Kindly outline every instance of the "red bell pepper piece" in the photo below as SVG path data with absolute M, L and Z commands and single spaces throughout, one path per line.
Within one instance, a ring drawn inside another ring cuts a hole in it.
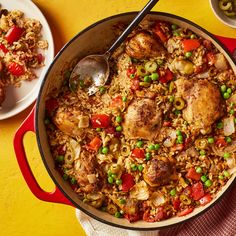
M 11 62 L 8 66 L 8 71 L 13 75 L 17 77 L 23 75 L 25 72 L 24 67 L 21 65 L 15 62 Z
M 122 174 L 121 178 L 122 182 L 122 191 L 127 192 L 133 187 L 135 183 L 134 178 L 131 174 L 127 173 L 123 174 Z
M 161 83 L 167 83 L 173 79 L 174 77 L 173 73 L 167 68 L 163 73 L 163 71 L 159 71 L 159 77 L 160 75 L 159 80 Z
M 99 137 L 94 137 L 91 141 L 87 146 L 87 148 L 94 151 L 98 151 L 101 145 L 102 145 L 102 141 L 101 140 Z
M 91 123 L 93 128 L 106 128 L 110 126 L 110 117 L 108 115 L 102 114 L 94 114 L 96 115 L 92 115 L 91 119 Z
M 136 71 L 136 68 L 132 66 L 128 68 L 126 74 L 127 72 L 127 75 L 130 79 L 131 77 L 129 76 L 134 75 L 135 75 Z
M 207 194 L 200 199 L 199 201 L 201 206 L 203 206 L 207 204 L 212 201 L 212 197 L 209 193 Z
M 17 26 L 12 26 L 8 31 L 5 36 L 5 39 L 9 42 L 7 43 L 12 44 L 14 42 L 19 40 L 23 32 L 23 28 L 21 28 Z
M 201 174 L 197 173 L 194 167 L 193 167 L 189 169 L 186 175 L 187 178 L 194 180 L 199 181 L 201 177 Z
M 5 46 L 4 44 L 0 43 L 0 50 L 5 54 L 9 51 Z
M 187 208 L 183 210 L 177 214 L 179 217 L 184 216 L 192 212 L 194 208 Z
M 169 127 L 171 126 L 171 122 L 169 121 L 164 121 L 163 124 L 164 125 L 162 126 Z
M 223 147 L 227 146 L 227 142 L 225 141 L 224 137 L 220 137 L 215 141 L 217 142 L 215 142 L 218 147 Z
M 136 148 L 132 150 L 132 152 L 131 156 L 136 157 L 142 159 L 145 157 L 145 151 L 144 150 L 139 148 Z
M 205 193 L 204 194 L 203 184 L 200 182 L 198 182 L 192 185 L 192 196 L 194 200 L 198 200 L 202 198 L 203 197 Z
M 155 26 L 154 25 L 153 31 L 160 39 L 162 42 L 166 42 L 168 39 L 167 35 L 165 33 L 162 29 L 161 27 L 161 23 L 158 22 Z
M 184 52 L 188 52 L 192 51 L 196 49 L 201 45 L 198 39 L 184 39 L 182 42 L 182 47 L 183 45 Z
M 122 97 L 120 95 L 116 96 L 116 97 L 112 99 L 110 106 L 114 108 L 118 108 L 122 107 L 123 103 L 122 101 Z
M 178 198 L 176 199 L 174 199 L 173 202 L 173 206 L 175 210 L 179 210 L 181 202 Z

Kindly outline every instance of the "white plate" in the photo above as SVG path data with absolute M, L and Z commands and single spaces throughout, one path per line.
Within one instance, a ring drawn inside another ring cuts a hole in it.
M 21 87 L 17 88 L 11 86 L 7 88 L 6 93 L 6 98 L 4 102 L 0 111 L 0 120 L 2 120 L 13 116 L 21 112 L 35 101 L 38 95 L 39 90 L 40 86 L 48 67 L 52 61 L 54 57 L 54 46 L 52 34 L 49 26 L 45 18 L 42 13 L 34 3 L 29 0 L 1 0 L 0 3 L 2 7 L 8 10 L 19 10 L 24 12 L 25 17 L 36 19 L 40 21 L 42 25 L 42 38 L 47 40 L 49 45 L 47 50 L 44 50 L 45 62 L 44 60 L 45 66 L 35 71 L 38 78 L 35 79 L 29 82 L 25 81 L 22 83 Z

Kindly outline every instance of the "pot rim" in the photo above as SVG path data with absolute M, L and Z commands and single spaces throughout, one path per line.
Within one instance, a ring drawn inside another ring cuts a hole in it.
M 154 227 L 150 227 L 146 228 L 144 227 L 138 228 L 140 227 L 133 227 L 131 223 L 130 226 L 126 226 L 119 224 L 107 221 L 85 209 L 79 206 L 70 196 L 70 195 L 65 192 L 63 188 L 54 176 L 49 167 L 43 151 L 39 134 L 38 128 L 39 126 L 37 117 L 38 117 L 39 108 L 41 95 L 42 95 L 43 88 L 47 79 L 49 72 L 63 52 L 71 44 L 79 37 L 91 29 L 102 23 L 115 18 L 130 15 L 134 15 L 138 13 L 136 10 L 131 12 L 127 12 L 114 15 L 107 17 L 92 24 L 87 27 L 79 32 L 62 47 L 55 57 L 53 61 L 48 68 L 46 73 L 41 84 L 37 100 L 36 101 L 34 122 L 35 126 L 36 137 L 37 143 L 39 149 L 40 155 L 49 175 L 53 181 L 56 186 L 69 201 L 74 204 L 74 206 L 86 214 L 95 219 L 103 223 L 111 226 L 125 229 L 130 230 L 149 231 L 165 229 L 179 225 L 200 216 L 211 208 L 222 199 L 222 197 L 226 195 L 232 188 L 236 182 L 236 177 L 232 182 L 224 191 L 222 195 L 218 197 L 219 198 L 207 207 L 191 217 L 172 224 L 169 224 L 165 226 Z M 236 62 L 232 55 L 223 43 L 222 43 L 212 34 L 208 31 L 197 24 L 187 19 L 180 16 L 169 13 L 164 12 L 152 11 L 147 15 L 157 15 L 164 16 L 179 20 L 184 22 L 195 27 L 206 34 L 212 39 L 217 42 L 224 51 L 230 58 L 236 66 Z

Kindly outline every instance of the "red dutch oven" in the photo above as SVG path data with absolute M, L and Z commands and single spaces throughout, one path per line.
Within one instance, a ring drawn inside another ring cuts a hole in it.
M 50 148 L 47 139 L 46 129 L 44 125 L 45 105 L 45 100 L 50 91 L 60 88 L 63 80 L 61 73 L 66 64 L 76 58 L 82 58 L 87 55 L 103 52 L 111 45 L 115 38 L 114 25 L 121 22 L 128 23 L 134 18 L 137 13 L 133 12 L 113 16 L 100 21 L 90 26 L 78 34 L 61 49 L 50 66 L 43 80 L 36 105 L 32 111 L 17 131 L 14 140 L 14 146 L 17 159 L 19 166 L 27 184 L 34 195 L 41 200 L 49 202 L 62 203 L 78 208 L 90 216 L 102 222 L 114 226 L 134 230 L 153 230 L 171 226 L 191 219 L 199 214 L 204 212 L 216 203 L 234 183 L 235 177 L 235 173 L 218 194 L 216 198 L 210 203 L 205 206 L 196 208 L 192 213 L 182 217 L 175 217 L 158 222 L 150 223 L 143 221 L 139 221 L 134 223 L 130 223 L 125 219 L 118 219 L 104 212 L 102 212 L 82 202 L 77 195 L 72 189 L 68 182 L 64 181 L 60 173 L 56 170 L 54 161 L 50 152 Z M 160 20 L 169 21 L 182 27 L 190 29 L 199 35 L 211 41 L 224 55 L 236 74 L 236 66 L 232 54 L 236 43 L 236 39 L 229 39 L 221 37 L 217 37 L 212 35 L 204 29 L 193 23 L 183 18 L 171 14 L 156 12 L 152 12 L 145 18 L 156 20 Z M 54 192 L 45 192 L 38 184 L 31 170 L 26 157 L 23 145 L 23 140 L 24 134 L 30 130 L 36 133 L 38 147 L 44 164 L 49 174 L 56 186 Z M 228 49 L 220 42 L 221 40 L 228 48 Z

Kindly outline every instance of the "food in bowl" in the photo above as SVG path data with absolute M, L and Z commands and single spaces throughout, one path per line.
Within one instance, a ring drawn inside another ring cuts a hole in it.
M 194 209 L 209 203 L 227 182 L 235 171 L 235 107 L 236 103 L 235 86 L 235 74 L 223 54 L 208 40 L 203 38 L 190 30 L 166 21 L 148 21 L 141 24 L 112 56 L 110 62 L 111 71 L 108 83 L 100 88 L 96 94 L 89 97 L 86 92 L 86 83 L 79 81 L 78 86 L 69 87 L 68 83 L 74 62 L 59 74 L 64 75 L 64 82 L 60 89 L 50 93 L 45 104 L 45 124 L 52 155 L 56 165 L 64 180 L 69 182 L 82 201 L 96 208 L 109 213 L 118 218 L 125 217 L 131 222 L 142 220 L 149 222 L 154 222 L 177 216 L 181 217 L 191 213 Z
M 235 17 L 236 15 L 236 1 L 234 0 L 219 0 L 219 7 L 223 12 L 226 16 L 231 17 Z
M 6 9 L 0 7 L 0 106 L 4 101 L 6 97 L 6 87 L 10 85 L 17 87 L 21 86 L 22 81 L 31 81 L 37 77 L 34 70 L 43 66 L 44 66 L 44 58 L 43 51 L 47 49 L 48 45 L 46 40 L 42 39 L 41 35 L 41 31 L 42 27 L 41 23 L 37 20 L 29 18 L 25 18 L 23 12 L 18 10 L 14 10 L 10 11 Z

